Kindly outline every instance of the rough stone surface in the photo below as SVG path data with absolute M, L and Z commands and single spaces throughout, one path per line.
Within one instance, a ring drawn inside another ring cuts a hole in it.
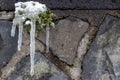
M 83 61 L 83 72 L 82 77 L 83 75 L 83 80 L 120 80 L 120 51 L 120 19 L 112 16 L 107 15 L 109 16 L 106 16 L 106 17 L 101 25 L 98 33 L 95 40 L 93 42 L 90 48 L 90 49 L 86 55 Z
M 50 33 L 50 47 L 54 55 L 56 55 L 60 59 L 71 65 L 72 64 L 73 64 L 74 59 L 76 55 L 78 44 L 81 39 L 86 31 L 88 30 L 89 24 L 77 18 L 73 17 L 68 17 L 68 18 L 61 20 L 56 24 L 56 28 L 51 30 Z M 40 33 L 38 36 L 39 39 L 45 43 L 45 33 Z
M 60 70 L 52 63 L 48 60 L 46 59 L 48 58 L 44 57 L 41 53 L 36 53 L 35 58 L 35 72 L 34 76 L 30 77 L 30 72 L 29 74 L 30 68 L 30 61 L 29 63 L 30 58 L 29 56 L 25 57 L 20 63 L 18 63 L 16 67 L 17 67 L 15 71 L 6 79 L 4 80 L 68 80 L 67 74 L 66 76 L 61 70 Z
M 0 19 L 0 68 L 2 68 L 10 59 L 16 51 L 17 43 L 17 36 L 16 36 L 13 38 L 10 36 L 11 28 L 12 23 L 9 21 L 1 21 Z
M 49 8 L 54 9 L 120 9 L 120 1 L 118 0 L 33 0 L 36 1 L 46 4 Z M 24 1 L 31 1 L 29 0 L 9 0 L 11 1 L 5 0 L 0 0 L 0 10 L 14 10 L 14 4 L 15 2 Z

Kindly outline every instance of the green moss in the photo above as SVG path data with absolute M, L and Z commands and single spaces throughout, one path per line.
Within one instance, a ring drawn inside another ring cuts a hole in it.
M 55 16 L 56 15 L 52 13 L 50 9 L 46 9 L 48 10 L 44 12 L 39 14 L 37 19 L 36 20 L 36 33 L 39 31 L 45 31 L 46 26 L 48 26 L 48 25 L 53 28 L 55 28 L 55 24 L 53 23 L 53 19 Z M 24 25 L 25 29 L 26 30 L 24 31 L 29 33 L 30 29 L 30 25 Z M 25 21 L 25 22 L 31 19 L 27 18 Z

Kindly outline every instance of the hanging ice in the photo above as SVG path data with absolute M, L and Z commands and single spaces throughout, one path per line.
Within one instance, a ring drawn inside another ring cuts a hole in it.
M 22 50 L 21 49 L 22 39 L 23 27 L 23 23 L 21 23 L 19 24 L 19 28 L 18 41 L 18 51 Z
M 11 31 L 11 36 L 14 37 L 15 35 L 16 25 L 13 20 L 14 25 L 13 23 Z
M 22 50 L 21 49 L 22 39 L 23 27 L 23 23 L 25 19 L 23 18 L 25 17 L 20 16 L 16 16 L 13 21 L 13 23 L 11 31 L 11 36 L 14 37 L 15 35 L 16 26 L 18 25 L 19 29 L 18 38 L 18 51 Z M 21 17 L 22 17 L 22 18 L 21 19 Z
M 36 2 L 30 1 L 28 2 L 19 2 L 15 4 L 15 17 L 13 21 L 13 25 L 11 31 L 11 36 L 13 37 L 15 36 L 15 32 L 16 26 L 17 24 L 19 28 L 18 41 L 18 51 L 22 50 L 21 49 L 22 39 L 23 27 L 23 23 L 29 24 L 31 25 L 30 36 L 30 60 L 31 64 L 30 73 L 31 76 L 34 75 L 34 63 L 35 47 L 35 28 L 36 30 L 35 26 L 36 20 L 37 19 L 39 14 L 45 12 L 47 9 L 46 5 Z M 49 53 L 49 27 L 50 26 L 46 27 L 47 33 L 46 42 L 47 46 L 47 50 Z M 29 21 L 27 20 L 26 22 L 26 19 L 30 19 Z
M 30 56 L 31 68 L 30 72 L 31 76 L 34 75 L 34 62 L 35 48 L 35 20 L 32 20 L 31 24 L 30 37 Z
M 49 25 L 47 25 L 46 28 L 46 53 L 50 52 L 49 51 L 49 42 L 50 30 Z

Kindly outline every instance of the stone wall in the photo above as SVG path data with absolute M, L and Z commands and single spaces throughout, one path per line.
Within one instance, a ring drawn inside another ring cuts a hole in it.
M 56 28 L 50 30 L 50 51 L 49 53 L 45 53 L 45 33 L 40 31 L 36 37 L 36 44 L 35 65 L 35 75 L 31 77 L 29 73 L 30 67 L 29 68 L 30 64 L 29 58 L 30 60 L 29 49 L 29 34 L 25 33 L 24 32 L 23 40 L 22 49 L 21 51 L 17 51 L 17 29 L 16 31 L 16 35 L 13 39 L 10 35 L 11 28 L 12 24 L 12 21 L 14 17 L 14 3 L 20 1 L 29 1 L 27 0 L 0 0 L 0 80 L 120 80 L 120 30 L 119 32 L 120 26 L 120 1 L 118 0 L 34 0 L 44 3 L 50 8 L 53 10 L 51 11 L 57 15 L 57 16 L 54 21 L 56 26 Z

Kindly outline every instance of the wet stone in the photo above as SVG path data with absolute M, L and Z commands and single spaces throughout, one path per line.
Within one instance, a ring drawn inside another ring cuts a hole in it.
M 91 46 L 89 51 L 88 52 L 85 56 L 84 60 L 83 61 L 83 71 L 82 75 L 83 80 L 120 80 L 120 18 L 112 17 L 114 16 L 107 15 L 102 24 L 101 25 L 95 40 L 93 42 Z

